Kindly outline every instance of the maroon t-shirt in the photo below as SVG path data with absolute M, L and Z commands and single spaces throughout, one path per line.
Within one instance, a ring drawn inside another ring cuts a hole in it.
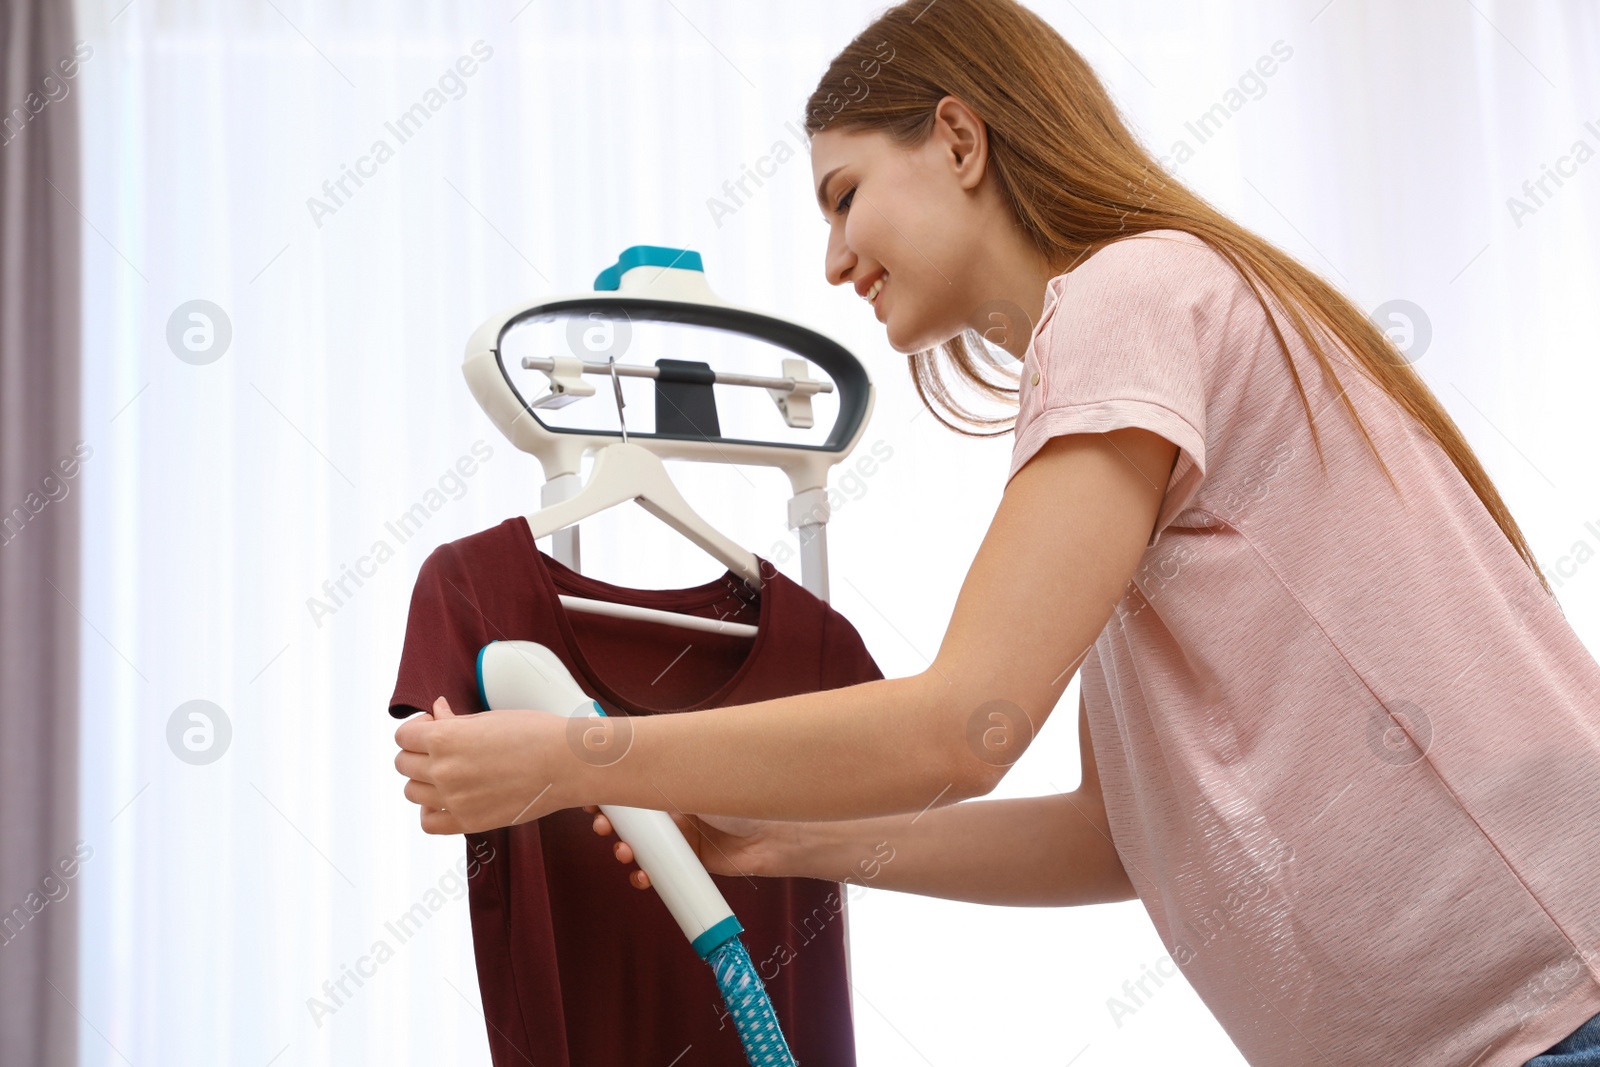
M 401 719 L 445 696 L 457 714 L 481 711 L 476 682 L 477 651 L 492 640 L 532 640 L 549 646 L 609 716 L 677 713 L 841 687 L 883 677 L 849 621 L 763 560 L 759 594 L 732 573 L 691 589 L 643 590 L 620 587 L 578 574 L 537 549 L 525 520 L 518 516 L 435 549 L 423 563 L 415 585 L 390 714 Z M 495 1067 L 588 1067 L 607 1064 L 671 1063 L 676 1067 L 744 1067 L 745 1057 L 708 965 L 699 958 L 657 894 L 634 888 L 611 852 L 616 838 L 594 835 L 591 815 L 574 807 L 514 826 L 467 835 L 471 929 L 489 1042 Z M 854 1067 L 854 1037 L 844 951 L 844 889 L 831 880 L 712 876 L 745 931 L 740 935 L 756 965 L 797 1063 L 821 1067 Z M 737 637 L 568 610 L 556 599 L 560 593 L 757 624 L 755 637 Z

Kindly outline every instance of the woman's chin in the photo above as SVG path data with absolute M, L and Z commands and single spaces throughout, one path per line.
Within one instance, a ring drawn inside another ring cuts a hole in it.
M 956 334 L 948 331 L 930 330 L 924 328 L 908 330 L 902 329 L 895 319 L 891 316 L 884 321 L 885 335 L 890 347 L 902 354 L 909 355 L 933 349 L 951 340 Z
M 888 343 L 893 350 L 902 355 L 911 355 L 925 350 L 933 346 L 920 344 L 913 342 L 907 342 L 902 339 L 897 338 L 891 329 L 886 335 Z
M 906 331 L 904 315 L 897 315 L 885 308 L 882 321 L 886 339 L 891 348 L 902 354 L 912 354 L 928 346 L 918 344 L 919 337 L 913 335 L 925 332 L 920 330 Z

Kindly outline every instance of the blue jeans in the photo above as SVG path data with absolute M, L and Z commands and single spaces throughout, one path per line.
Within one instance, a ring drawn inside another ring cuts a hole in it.
M 1578 1029 L 1544 1052 L 1527 1061 L 1524 1067 L 1600 1067 L 1600 1015 L 1596 1015 L 1581 1025 Z

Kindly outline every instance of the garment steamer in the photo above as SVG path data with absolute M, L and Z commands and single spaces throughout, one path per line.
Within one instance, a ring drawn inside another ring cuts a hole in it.
M 790 476 L 789 527 L 799 532 L 803 586 L 823 601 L 828 597 L 824 528 L 828 518 L 827 471 L 854 450 L 872 409 L 873 390 L 862 364 L 843 346 L 808 327 L 723 301 L 706 284 L 699 255 L 693 251 L 642 245 L 629 248 L 595 280 L 595 291 L 516 305 L 479 326 L 468 343 L 463 371 L 478 403 L 515 446 L 538 457 L 546 473 L 542 510 L 527 518 L 535 537 L 551 534 L 554 558 L 578 570 L 577 521 L 603 507 L 630 497 L 742 573 L 755 558 L 708 527 L 675 493 L 660 466 L 660 457 L 777 466 Z M 600 805 L 699 956 L 711 965 L 751 1067 L 795 1065 L 769 998 L 739 935 L 743 928 L 676 824 L 666 812 L 615 805 Z M 578 356 L 524 357 L 522 366 L 546 373 L 550 390 L 529 405 L 509 379 L 501 356 L 504 337 L 517 323 L 562 317 L 675 323 L 727 331 L 777 345 L 805 358 L 783 360 L 781 378 L 713 372 L 706 364 L 661 359 L 653 367 L 586 360 Z M 547 646 L 524 640 L 498 640 L 480 648 L 477 660 L 478 696 L 485 709 L 536 709 L 576 718 L 606 715 Z M 838 418 L 820 446 L 724 438 L 717 428 L 712 383 L 766 389 L 789 427 L 812 426 L 811 396 L 839 388 Z M 574 430 L 547 425 L 537 414 L 596 393 L 586 374 L 610 375 L 618 403 L 619 431 Z M 629 434 L 621 422 L 622 402 L 618 375 L 654 377 L 658 384 L 656 432 Z M 659 612 L 563 597 L 565 607 L 665 621 Z M 597 452 L 589 488 L 578 478 L 579 460 L 587 452 Z M 821 366 L 833 383 L 809 378 L 806 359 Z M 746 574 L 746 581 L 759 588 L 759 575 Z
M 795 1063 L 764 988 L 744 945 L 737 936 L 743 928 L 671 816 L 662 811 L 615 805 L 600 805 L 619 837 L 633 849 L 637 861 L 700 958 L 709 963 L 752 1067 L 791 1065 Z M 540 709 L 571 717 L 605 716 L 603 709 L 582 690 L 551 649 L 532 641 L 494 641 L 482 647 L 476 660 L 480 702 L 487 709 Z

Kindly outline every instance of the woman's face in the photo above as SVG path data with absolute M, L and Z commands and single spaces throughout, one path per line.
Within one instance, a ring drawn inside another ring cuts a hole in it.
M 826 129 L 812 137 L 811 158 L 814 183 L 829 232 L 824 274 L 831 285 L 851 285 L 864 295 L 881 279 L 871 313 L 885 326 L 888 341 L 895 350 L 908 353 L 928 349 L 961 333 L 998 278 L 1011 274 L 994 260 L 1010 253 L 1010 243 L 994 236 L 1015 229 L 992 181 L 983 181 L 986 150 L 982 125 L 960 101 L 948 97 L 940 106 L 933 133 L 918 148 L 902 149 L 881 132 L 856 129 Z

